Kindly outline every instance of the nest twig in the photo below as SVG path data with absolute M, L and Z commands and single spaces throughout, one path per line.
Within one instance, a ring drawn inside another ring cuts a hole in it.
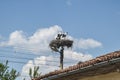
M 49 45 L 50 47 L 53 51 L 58 52 L 60 47 L 65 47 L 69 48 L 72 47 L 73 43 L 73 41 L 71 40 L 65 39 L 61 39 L 63 40 L 52 40 Z

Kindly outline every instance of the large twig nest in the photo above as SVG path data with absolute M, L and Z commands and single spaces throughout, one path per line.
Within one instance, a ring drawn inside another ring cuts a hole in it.
M 49 45 L 50 47 L 53 51 L 58 52 L 60 47 L 65 47 L 69 48 L 72 47 L 73 43 L 73 41 L 71 40 L 65 39 L 61 39 L 63 40 L 52 40 Z

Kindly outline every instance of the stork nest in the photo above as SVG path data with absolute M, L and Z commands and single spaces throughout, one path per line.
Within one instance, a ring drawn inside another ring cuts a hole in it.
M 65 47 L 69 48 L 72 47 L 73 43 L 73 41 L 71 40 L 65 39 L 61 39 L 63 40 L 52 40 L 49 45 L 50 47 L 53 51 L 58 52 L 60 47 Z

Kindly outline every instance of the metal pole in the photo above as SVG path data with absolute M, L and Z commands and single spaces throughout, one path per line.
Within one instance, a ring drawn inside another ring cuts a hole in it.
M 64 53 L 64 49 L 65 48 L 61 47 L 60 54 L 60 68 L 63 69 L 63 63 Z

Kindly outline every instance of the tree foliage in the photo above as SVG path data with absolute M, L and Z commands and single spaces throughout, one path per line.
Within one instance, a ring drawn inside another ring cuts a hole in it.
M 0 80 L 15 80 L 19 75 L 19 74 L 15 69 L 9 70 L 8 67 L 9 69 L 8 62 L 7 60 L 5 64 L 1 63 L 0 64 Z
M 31 79 L 31 80 L 40 76 L 42 74 L 38 72 L 39 70 L 39 66 L 35 66 L 33 70 L 32 69 L 31 67 L 29 70 L 29 75 Z

